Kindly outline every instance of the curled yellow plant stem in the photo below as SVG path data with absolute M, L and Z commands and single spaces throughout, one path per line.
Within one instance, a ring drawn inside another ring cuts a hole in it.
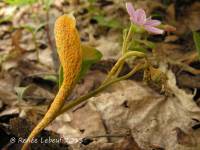
M 75 18 L 71 15 L 64 15 L 62 16 L 61 16 L 56 20 L 54 30 L 55 34 L 55 38 L 59 56 L 60 62 L 63 68 L 63 82 L 56 96 L 49 109 L 43 118 L 39 123 L 32 131 L 27 140 L 25 144 L 23 145 L 22 150 L 27 150 L 28 148 L 29 143 L 31 143 L 31 140 L 37 136 L 48 124 L 52 122 L 59 112 L 63 106 L 64 104 L 65 98 L 69 96 L 76 80 L 76 78 L 79 73 L 81 65 L 82 60 L 82 56 L 81 45 L 79 36 L 78 32 L 76 28 L 76 23 Z

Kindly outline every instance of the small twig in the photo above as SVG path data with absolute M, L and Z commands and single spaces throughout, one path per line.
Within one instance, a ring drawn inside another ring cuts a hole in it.
M 52 43 L 50 35 L 49 21 L 49 12 L 47 9 L 46 14 L 46 19 L 47 23 L 46 26 L 45 30 L 46 28 L 47 37 L 50 47 L 53 51 L 54 48 L 53 43 Z
M 195 75 L 199 75 L 200 74 L 200 70 L 194 68 L 189 66 L 190 65 L 185 64 L 181 62 L 176 61 L 171 59 L 168 59 L 168 62 L 173 65 L 177 65 L 177 66 L 181 67 L 181 69 L 189 72 Z
M 50 30 L 49 19 L 49 10 L 46 10 L 46 22 L 47 20 L 46 29 L 45 27 L 46 31 L 47 37 L 50 48 L 52 52 L 53 61 L 54 65 L 54 68 L 57 72 L 58 70 L 58 58 L 55 47 L 51 38 Z
M 98 138 L 111 137 L 117 137 L 115 138 L 125 137 L 130 135 L 129 131 L 128 133 L 120 134 L 107 134 L 103 135 L 91 136 L 84 137 L 87 138 L 91 139 Z

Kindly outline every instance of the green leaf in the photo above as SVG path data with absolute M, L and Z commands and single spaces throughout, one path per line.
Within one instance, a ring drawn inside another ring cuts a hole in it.
M 19 5 L 17 6 L 23 5 L 32 4 L 38 1 L 39 0 L 5 0 L 3 1 L 11 5 Z
M 8 17 L 0 18 L 0 24 L 7 22 L 11 22 L 12 21 L 12 17 L 10 16 Z
M 35 27 L 31 25 L 26 24 L 19 27 L 27 30 L 32 33 L 35 31 Z
M 28 91 L 29 90 L 33 88 L 33 85 L 27 85 L 29 86 L 21 87 L 16 87 L 14 88 L 17 94 L 18 98 L 18 100 L 23 100 L 23 98 Z
M 34 32 L 36 33 L 43 29 L 47 24 L 48 23 L 42 23 L 38 25 L 37 28 L 35 28 Z
M 93 19 L 95 19 L 101 27 L 102 26 L 103 26 L 111 28 L 122 28 L 121 25 L 118 20 L 114 19 L 109 19 L 101 15 L 97 15 L 99 16 L 94 16 Z
M 90 46 L 83 44 L 82 47 L 83 57 L 81 69 L 79 74 L 77 78 L 77 81 L 81 79 L 87 72 L 90 68 L 92 64 L 94 64 L 99 61 L 102 57 L 102 56 L 101 52 L 94 48 Z M 59 87 L 60 87 L 63 81 L 63 71 L 62 67 L 60 67 L 59 74 Z
M 44 8 L 45 10 L 49 10 L 49 9 L 51 5 L 54 1 L 55 0 L 44 0 Z
M 140 33 L 140 34 L 145 32 L 144 28 L 143 28 L 132 23 L 131 25 L 132 27 L 133 32 L 136 33 Z
M 137 40 L 136 38 L 136 41 L 140 43 L 145 45 L 147 48 L 154 49 L 156 47 L 155 43 L 152 42 L 147 40 Z
M 57 76 L 55 75 L 45 75 L 42 77 L 44 80 L 51 81 L 57 83 Z
M 102 57 L 102 56 L 101 52 L 94 48 L 90 46 L 83 44 L 82 43 L 83 59 L 80 73 L 79 74 L 78 80 L 80 80 L 87 72 L 91 66 L 93 64 L 97 63 Z
M 200 58 L 200 34 L 196 32 L 193 32 L 193 38 L 196 48 L 197 51 L 199 55 L 199 60 Z
M 134 41 L 131 42 L 129 46 L 129 50 L 133 51 L 137 51 L 141 52 L 146 53 L 147 49 L 143 46 L 141 45 L 139 41 L 134 40 Z
M 83 57 L 83 61 L 88 62 L 95 63 L 101 59 L 102 57 L 102 55 L 100 51 L 88 45 L 84 44 L 82 44 Z

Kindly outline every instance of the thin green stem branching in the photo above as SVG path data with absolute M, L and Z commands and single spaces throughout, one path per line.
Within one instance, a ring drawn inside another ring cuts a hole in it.
M 122 80 L 124 80 L 130 77 L 135 73 L 140 70 L 145 68 L 147 65 L 143 63 L 141 64 L 139 64 L 134 67 L 129 73 L 121 77 L 113 79 L 110 81 L 102 85 L 98 88 L 93 91 L 92 91 L 89 93 L 76 99 L 71 101 L 67 104 L 64 106 L 63 107 L 57 116 L 69 110 L 75 106 L 76 106 L 81 103 L 94 96 L 105 89 L 106 88 L 111 85 Z
M 112 76 L 115 76 L 115 73 L 118 73 L 122 70 L 118 70 L 119 68 L 122 69 L 124 63 L 126 59 L 132 56 L 138 57 L 142 58 L 147 56 L 143 53 L 138 51 L 131 51 L 129 52 L 128 52 L 125 54 L 120 58 L 119 58 L 117 62 L 108 74 L 106 78 L 103 83 L 105 83 L 109 80 L 110 80 Z M 122 67 L 119 66 L 123 65 L 122 66 Z
M 129 29 L 128 33 L 125 37 L 122 47 L 122 55 L 124 55 L 127 51 L 128 50 L 128 46 L 129 40 L 133 31 L 133 26 L 132 23 Z

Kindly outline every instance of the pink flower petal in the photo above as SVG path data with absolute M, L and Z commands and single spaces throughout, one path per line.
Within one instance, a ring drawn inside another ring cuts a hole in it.
M 145 29 L 150 32 L 156 34 L 163 34 L 164 32 L 165 31 L 151 26 L 144 26 Z
M 148 19 L 144 25 L 145 26 L 157 26 L 161 24 L 162 23 L 158 20 L 154 20 Z
M 142 9 L 137 9 L 135 12 L 135 19 L 136 17 L 135 21 L 136 19 L 136 24 L 143 25 L 146 21 L 146 14 L 144 10 Z
M 134 16 L 135 10 L 133 6 L 130 2 L 127 2 L 126 4 L 126 8 L 128 13 L 130 17 L 130 18 Z

